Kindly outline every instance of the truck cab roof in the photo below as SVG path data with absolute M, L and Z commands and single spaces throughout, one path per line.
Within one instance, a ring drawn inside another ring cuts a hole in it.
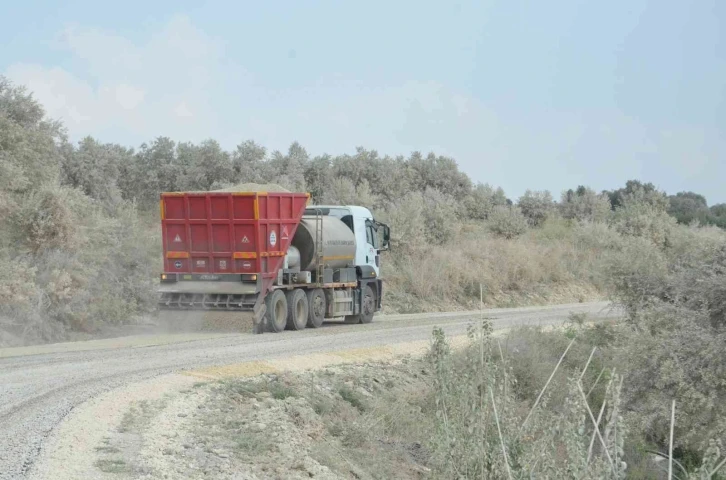
M 355 217 L 373 218 L 373 216 L 369 209 L 361 206 L 345 205 L 309 205 L 306 209 L 306 214 L 315 214 L 314 210 L 321 210 L 322 215 L 329 215 L 338 216 L 351 215 Z

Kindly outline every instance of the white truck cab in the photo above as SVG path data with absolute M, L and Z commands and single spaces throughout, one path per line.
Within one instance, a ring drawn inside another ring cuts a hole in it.
M 357 206 L 319 205 L 311 205 L 306 208 L 306 214 L 314 215 L 318 212 L 323 215 L 328 215 L 338 218 L 353 231 L 356 241 L 356 249 L 354 262 L 356 267 L 369 266 L 373 268 L 376 276 L 380 278 L 380 253 L 388 248 L 390 234 L 389 227 L 376 221 L 368 208 Z

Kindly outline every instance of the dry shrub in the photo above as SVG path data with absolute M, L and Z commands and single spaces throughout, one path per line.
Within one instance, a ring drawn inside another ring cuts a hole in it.
M 110 217 L 106 209 L 76 189 L 47 185 L 26 196 L 26 201 L 9 219 L 15 240 L 13 248 L 0 253 L 1 270 L 9 273 L 0 283 L 0 313 L 5 319 L 3 328 L 25 342 L 54 341 L 65 339 L 70 331 L 93 332 L 103 325 L 128 323 L 154 308 L 154 273 L 160 257 L 158 227 L 151 228 L 148 221 L 142 221 L 133 204 L 120 203 Z
M 583 244 L 593 251 L 599 254 L 610 252 L 616 252 L 622 250 L 624 244 L 622 236 L 609 224 L 602 222 L 583 222 L 577 224 L 572 231 L 574 236 L 574 241 Z
M 573 222 L 560 216 L 553 215 L 549 217 L 542 223 L 538 229 L 534 229 L 530 231 L 530 234 L 535 241 L 540 241 L 545 243 L 550 242 L 569 242 L 573 241 L 573 237 L 575 230 L 573 227 Z M 577 225 L 575 222 L 575 228 Z
M 703 264 L 705 259 L 712 259 L 723 247 L 726 242 L 726 235 L 722 229 L 710 226 L 703 227 L 692 225 L 690 226 L 680 226 L 671 231 L 669 237 L 667 252 L 670 258 L 674 259 L 677 264 L 683 266 L 694 266 Z
M 0 284 L 0 330 L 5 330 L 9 335 L 4 343 L 11 344 L 21 344 L 24 337 L 28 335 L 32 336 L 50 334 L 50 330 L 43 332 L 42 323 L 39 313 L 45 301 L 45 296 L 42 290 L 35 282 L 37 269 L 30 263 L 28 258 L 22 257 L 12 258 L 8 251 L 0 252 L 0 271 L 4 272 L 3 280 Z M 0 337 L 0 346 L 4 345 Z
M 43 250 L 58 248 L 76 249 L 83 243 L 82 232 L 79 228 L 80 220 L 87 210 L 91 208 L 91 201 L 78 190 L 50 184 L 42 186 L 25 197 L 21 203 L 21 207 L 13 215 L 11 219 L 17 243 L 27 246 L 32 252 L 37 253 Z
M 380 212 L 375 215 L 391 227 L 391 245 L 394 250 L 404 252 L 408 255 L 432 245 L 443 245 L 453 238 L 459 226 L 458 219 L 458 204 L 449 196 L 429 187 L 424 193 L 412 192 L 406 195 Z
M 421 248 L 425 245 L 426 238 L 425 235 L 424 204 L 422 194 L 413 192 L 406 195 L 388 208 L 379 216 L 391 227 L 391 246 L 393 250 L 408 254 Z
M 555 205 L 553 197 L 549 191 L 535 191 L 527 190 L 523 196 L 518 200 L 517 204 L 531 226 L 536 227 L 541 225 L 555 212 Z
M 501 355 L 497 345 L 489 336 L 490 326 L 485 323 L 480 327 L 472 326 L 469 333 L 471 342 L 462 352 L 452 352 L 441 330 L 435 329 L 428 357 L 433 373 L 432 384 L 436 430 L 429 442 L 432 450 L 434 478 L 618 478 L 625 478 L 625 464 L 621 461 L 626 428 L 619 413 L 620 395 L 617 381 L 605 392 L 610 408 L 601 425 L 609 457 L 614 459 L 615 468 L 611 468 L 604 452 L 598 448 L 590 459 L 588 453 L 591 430 L 585 403 L 577 387 L 577 372 L 583 365 L 561 371 L 564 380 L 561 386 L 550 385 L 548 392 L 560 386 L 556 398 L 546 392 L 541 403 L 528 414 L 534 402 L 528 398 L 523 402 L 514 395 L 519 379 L 510 355 Z M 537 394 L 542 388 L 564 348 L 547 365 L 548 369 L 541 378 Z M 572 358 L 586 362 L 588 352 Z M 596 408 L 596 404 L 588 401 L 589 408 Z
M 632 427 L 649 441 L 663 448 L 667 443 L 670 420 L 670 400 L 675 399 L 677 403 L 676 431 L 677 445 L 681 447 L 681 456 L 699 456 L 708 446 L 707 439 L 726 440 L 726 412 L 722 399 L 726 396 L 723 381 L 726 376 L 726 363 L 723 356 L 726 342 L 726 233 L 709 228 L 669 227 L 667 242 L 654 249 L 653 235 L 648 235 L 627 239 L 622 255 L 613 257 L 610 270 L 616 301 L 626 308 L 631 325 L 623 337 L 622 351 L 624 355 L 622 369 L 626 371 L 629 379 L 626 384 L 625 397 Z M 646 232 L 664 232 L 660 227 Z
M 511 206 L 495 206 L 488 218 L 488 225 L 491 232 L 504 238 L 511 239 L 523 234 L 527 231 L 528 224 L 527 219 L 522 213 L 519 207 Z
M 452 197 L 436 189 L 428 188 L 423 195 L 424 208 L 423 213 L 425 228 L 425 235 L 429 242 L 438 245 L 442 245 L 451 239 L 454 235 L 457 225 L 457 219 L 459 206 Z
M 406 255 L 390 255 L 385 258 L 385 274 L 389 287 L 386 303 L 401 311 L 424 311 L 428 309 L 442 309 L 460 306 L 474 307 L 479 304 L 480 284 L 484 287 L 484 299 L 487 304 L 501 306 L 578 300 L 583 296 L 591 296 L 601 285 L 601 279 L 594 275 L 602 261 L 587 244 L 574 244 L 571 233 L 565 234 L 571 239 L 546 241 L 538 237 L 540 230 L 512 240 L 490 235 L 481 226 L 467 226 L 451 241 L 442 247 L 423 246 Z
M 501 340 L 501 346 L 510 366 L 512 374 L 516 377 L 517 381 L 513 388 L 518 399 L 533 403 L 560 357 L 567 348 L 573 336 L 577 339 L 564 358 L 561 368 L 553 378 L 548 401 L 554 410 L 563 404 L 567 391 L 567 378 L 573 372 L 581 371 L 588 359 L 593 347 L 597 346 L 598 350 L 583 378 L 583 384 L 588 390 L 594 386 L 590 399 L 596 407 L 600 407 L 605 386 L 612 372 L 612 351 L 608 350 L 614 340 L 613 326 L 608 325 L 581 325 L 563 332 L 559 331 L 548 331 L 535 327 L 522 327 L 514 330 Z
M 609 197 L 605 194 L 598 194 L 590 188 L 581 186 L 574 190 L 569 190 L 562 193 L 561 200 L 558 206 L 561 214 L 565 218 L 578 221 L 586 221 L 601 222 L 605 221 L 610 217 L 611 211 L 611 205 Z
M 676 219 L 672 217 L 664 210 L 659 209 L 645 202 L 629 202 L 623 207 L 618 209 L 615 214 L 614 224 L 617 231 L 625 236 L 632 236 L 647 239 L 657 246 L 662 247 L 666 245 L 670 236 L 677 225 Z
M 634 430 L 648 440 L 660 446 L 667 445 L 669 436 L 671 399 L 675 399 L 677 403 L 676 432 L 676 447 L 692 451 L 705 451 L 709 439 L 719 439 L 726 442 L 726 406 L 723 401 L 726 396 L 726 362 L 723 355 L 726 344 L 726 329 L 715 330 L 709 326 L 708 315 L 676 306 L 662 305 L 648 310 L 640 319 L 646 330 L 628 335 L 625 348 L 628 379 L 625 392 L 629 412 L 628 419 Z

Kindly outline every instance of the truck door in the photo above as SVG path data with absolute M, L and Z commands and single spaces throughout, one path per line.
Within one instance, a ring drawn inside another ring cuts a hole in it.
M 376 225 L 369 219 L 365 219 L 365 238 L 366 236 L 365 254 L 366 264 L 370 265 L 374 268 L 377 277 L 380 277 L 380 255 L 378 251 L 379 247 L 378 243 L 379 243 L 378 235 L 376 231 Z

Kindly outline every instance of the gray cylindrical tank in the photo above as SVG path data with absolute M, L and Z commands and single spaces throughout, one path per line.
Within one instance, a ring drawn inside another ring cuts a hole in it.
M 323 235 L 323 250 L 324 265 L 329 268 L 343 268 L 354 264 L 356 245 L 354 234 L 346 224 L 336 217 L 326 216 L 321 216 Z M 314 271 L 317 266 L 317 256 L 319 247 L 316 243 L 316 217 L 303 217 L 292 240 L 292 245 L 298 249 L 300 256 L 300 267 L 302 271 Z
M 290 245 L 287 252 L 286 259 L 287 264 L 286 268 L 292 269 L 300 267 L 300 253 L 298 249 L 292 245 Z

